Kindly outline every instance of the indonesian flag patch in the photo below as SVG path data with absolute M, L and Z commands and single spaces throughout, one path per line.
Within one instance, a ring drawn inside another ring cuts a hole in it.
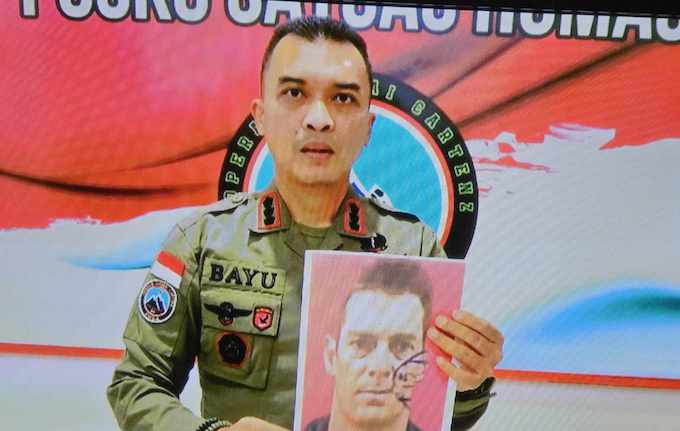
M 151 268 L 151 273 L 157 277 L 164 280 L 172 286 L 178 289 L 185 269 L 185 264 L 177 257 L 170 253 L 163 251 L 161 251 Z

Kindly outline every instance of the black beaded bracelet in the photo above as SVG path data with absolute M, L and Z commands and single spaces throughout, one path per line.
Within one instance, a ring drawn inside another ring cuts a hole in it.
M 228 427 L 232 425 L 230 422 L 213 417 L 208 419 L 199 426 L 196 431 L 215 431 L 223 427 Z
M 227 421 L 223 420 L 218 420 L 220 421 L 215 422 L 209 427 L 205 430 L 208 431 L 216 431 L 221 428 L 223 427 L 227 427 L 231 426 L 231 423 Z

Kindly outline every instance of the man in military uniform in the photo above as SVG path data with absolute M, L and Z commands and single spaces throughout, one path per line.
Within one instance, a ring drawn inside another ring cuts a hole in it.
M 126 430 L 231 430 L 280 430 L 292 427 L 295 390 L 304 250 L 309 249 L 363 251 L 422 256 L 445 256 L 432 231 L 415 218 L 356 196 L 348 185 L 350 167 L 368 140 L 374 116 L 369 111 L 371 72 L 363 39 L 340 22 L 308 17 L 291 22 L 276 29 L 265 53 L 262 68 L 262 96 L 251 104 L 253 116 L 269 147 L 276 168 L 272 187 L 261 193 L 231 195 L 178 224 L 165 241 L 132 310 L 124 333 L 125 355 L 106 392 L 120 427 Z M 426 334 L 461 364 L 455 367 L 448 358 L 438 358 L 437 365 L 457 383 L 459 391 L 454 410 L 454 429 L 467 429 L 486 409 L 494 367 L 501 359 L 503 336 L 491 325 L 467 312 L 438 317 Z M 201 418 L 183 406 L 178 398 L 197 358 L 202 389 Z

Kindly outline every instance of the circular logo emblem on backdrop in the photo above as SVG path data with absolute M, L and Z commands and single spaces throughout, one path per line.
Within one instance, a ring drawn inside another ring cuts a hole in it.
M 153 279 L 146 283 L 141 292 L 138 305 L 141 314 L 145 320 L 151 323 L 161 323 L 166 321 L 171 317 L 174 312 L 176 303 L 176 292 L 173 287 L 164 281 L 159 279 Z
M 473 236 L 477 218 L 478 192 L 473 163 L 464 141 L 454 124 L 434 102 L 410 86 L 385 75 L 376 74 L 373 80 L 371 110 L 376 116 L 369 144 L 354 164 L 349 180 L 357 193 L 366 197 L 372 197 L 396 209 L 416 215 L 436 232 L 448 256 L 454 258 L 465 257 Z M 226 193 L 261 191 L 270 184 L 274 173 L 273 161 L 264 141 L 258 134 L 252 117 L 248 115 L 230 142 L 220 174 L 218 199 L 224 197 Z

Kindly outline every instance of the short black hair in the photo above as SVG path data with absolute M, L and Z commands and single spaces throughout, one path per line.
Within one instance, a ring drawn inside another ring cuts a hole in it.
M 355 294 L 364 291 L 377 291 L 392 296 L 407 294 L 412 294 L 418 297 L 423 307 L 423 332 L 428 327 L 432 311 L 432 284 L 430 278 L 417 263 L 401 258 L 382 258 L 365 269 L 360 276 L 358 282 L 359 286 L 350 292 L 345 302 L 345 307 L 349 299 Z
M 265 70 L 268 64 L 274 49 L 281 39 L 290 34 L 303 38 L 311 42 L 321 38 L 338 42 L 344 42 L 351 43 L 359 52 L 364 60 L 368 75 L 369 85 L 372 85 L 372 68 L 368 56 L 366 44 L 362 37 L 345 23 L 329 18 L 313 16 L 306 16 L 291 20 L 277 27 L 272 36 L 264 53 L 261 66 L 260 77 L 262 83 Z

